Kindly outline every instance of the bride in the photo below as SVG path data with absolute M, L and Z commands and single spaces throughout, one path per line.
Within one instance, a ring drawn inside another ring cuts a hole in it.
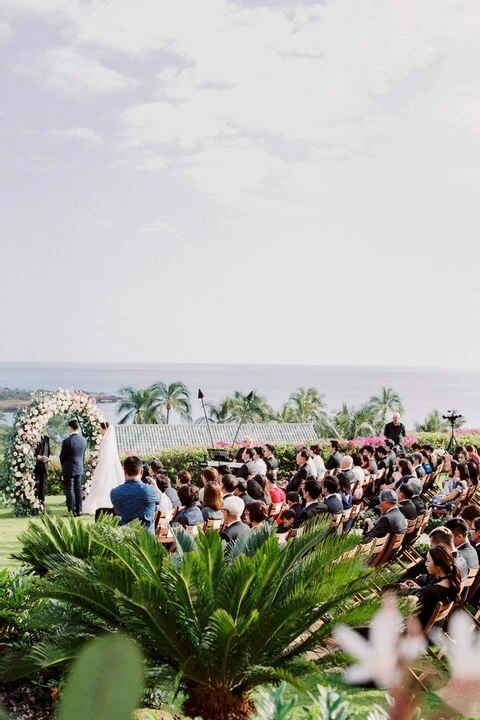
M 110 426 L 108 422 L 101 422 L 101 429 L 103 436 L 98 455 L 98 461 L 93 476 L 90 491 L 83 504 L 83 512 L 87 514 L 94 514 L 100 508 L 111 508 L 110 491 L 115 487 L 124 483 L 125 478 L 122 466 L 119 459 L 115 430 L 114 426 Z

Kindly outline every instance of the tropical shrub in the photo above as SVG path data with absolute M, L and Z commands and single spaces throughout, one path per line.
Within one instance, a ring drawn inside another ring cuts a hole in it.
M 81 639 L 103 630 L 118 631 L 136 639 L 156 675 L 184 692 L 187 715 L 215 719 L 247 717 L 252 709 L 251 691 L 258 685 L 286 680 L 296 685 L 308 665 L 304 653 L 323 644 L 337 622 L 359 625 L 367 624 L 376 608 L 376 602 L 354 604 L 353 595 L 392 580 L 392 573 L 363 567 L 361 553 L 348 553 L 358 544 L 358 538 L 328 534 L 329 519 L 309 522 L 301 536 L 281 546 L 269 527 L 257 531 L 247 540 L 226 548 L 215 530 L 194 537 L 182 532 L 177 537 L 177 553 L 172 555 L 137 523 L 121 528 L 98 524 L 88 526 L 85 534 L 69 540 L 72 551 L 65 552 L 64 531 L 60 533 L 59 546 L 41 561 L 49 570 L 39 583 L 38 596 L 56 603 L 62 611 L 83 617 L 73 645 L 70 632 L 63 636 L 63 623 L 31 646 L 17 644 L 0 658 L 0 678 L 12 679 L 48 667 L 63 666 L 76 656 Z M 46 539 L 31 534 L 24 541 L 24 556 L 33 558 L 35 547 L 47 548 L 53 540 L 51 530 L 44 522 Z M 81 524 L 73 524 L 65 532 L 75 534 Z M 333 661 L 327 653 L 324 663 Z

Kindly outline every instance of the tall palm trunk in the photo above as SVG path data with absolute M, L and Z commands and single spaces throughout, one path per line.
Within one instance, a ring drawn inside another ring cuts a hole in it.
M 169 424 L 169 419 L 170 413 L 172 406 L 171 404 L 167 402 L 166 407 L 166 424 Z
M 200 717 L 204 720 L 247 720 L 252 714 L 254 710 L 254 704 L 249 698 L 247 693 L 241 693 L 237 695 L 232 694 L 231 690 L 223 686 L 219 686 L 206 692 L 204 687 L 193 686 L 191 690 L 187 689 L 188 696 L 184 703 L 184 712 L 189 717 Z

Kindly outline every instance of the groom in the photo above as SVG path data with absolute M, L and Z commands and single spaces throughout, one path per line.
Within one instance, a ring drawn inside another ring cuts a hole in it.
M 82 509 L 82 477 L 84 469 L 84 458 L 87 444 L 85 439 L 80 433 L 80 427 L 79 423 L 76 419 L 72 419 L 68 424 L 68 428 L 69 436 L 63 441 L 60 456 L 67 508 L 68 512 L 73 512 L 75 516 L 80 516 Z

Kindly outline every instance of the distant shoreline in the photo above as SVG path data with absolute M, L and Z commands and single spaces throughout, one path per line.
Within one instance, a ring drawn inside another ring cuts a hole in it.
M 0 412 L 15 413 L 30 403 L 31 395 L 35 392 L 52 392 L 50 391 L 37 390 L 15 389 L 0 387 Z M 104 404 L 112 403 L 116 403 L 120 401 L 121 397 L 116 395 L 100 392 L 95 392 L 81 391 L 95 398 L 96 402 Z

